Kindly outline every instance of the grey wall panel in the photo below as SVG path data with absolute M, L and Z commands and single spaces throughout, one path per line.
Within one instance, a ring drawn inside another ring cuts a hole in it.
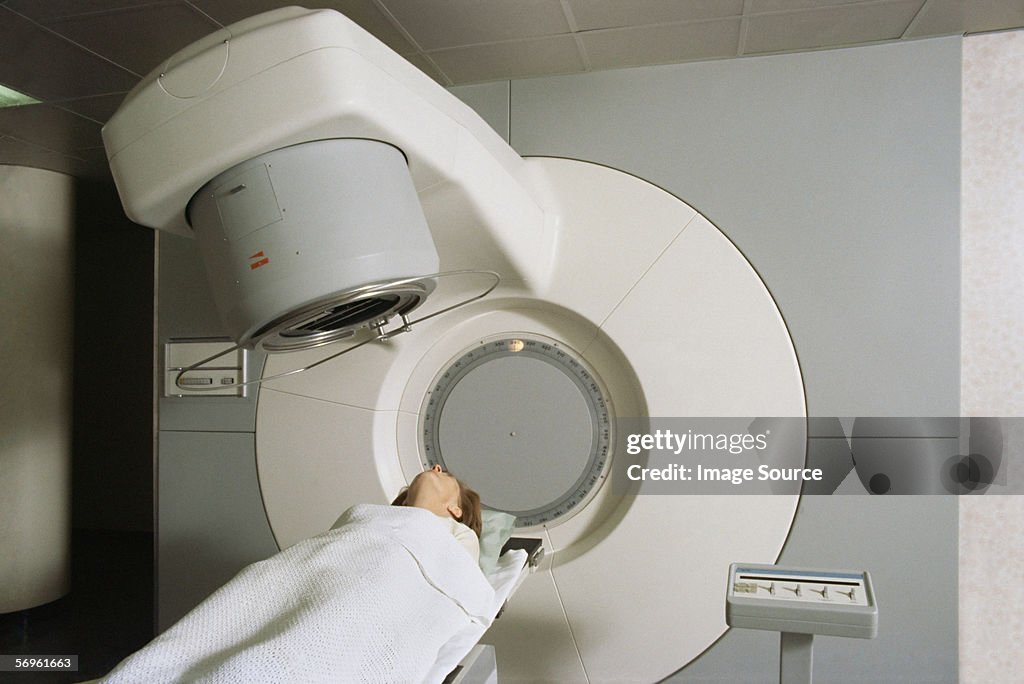
M 278 550 L 268 524 L 259 489 L 255 460 L 255 439 L 253 434 L 204 432 L 161 432 L 159 436 L 158 491 L 158 629 L 165 629 L 248 564 L 268 557 Z
M 507 142 L 509 141 L 510 109 L 510 82 L 506 81 L 453 87 L 449 91 L 472 108 Z
M 693 205 L 727 234 L 753 263 L 776 298 L 791 329 L 806 377 L 810 413 L 817 415 L 955 415 L 959 409 L 959 37 L 871 47 L 623 70 L 511 82 L 511 143 L 520 153 L 574 157 L 611 165 L 656 183 Z
M 869 569 L 879 607 L 878 636 L 871 640 L 817 636 L 814 641 L 814 672 L 817 682 L 958 682 L 957 604 L 958 510 L 953 497 L 941 499 L 954 505 L 933 505 L 932 497 L 805 496 L 801 501 L 791 539 L 778 562 L 794 566 Z M 672 682 L 772 683 L 778 681 L 779 633 L 732 628 L 716 645 L 668 680 Z
M 161 232 L 158 236 L 158 363 L 158 384 L 163 382 L 164 344 L 169 340 L 179 338 L 228 338 L 214 303 L 196 241 Z M 197 396 L 183 398 L 163 397 L 164 389 L 161 383 L 156 390 L 160 395 L 158 410 L 159 430 L 254 432 L 259 384 L 248 386 L 245 398 Z M 249 352 L 247 381 L 260 377 L 266 357 L 263 353 Z
M 242 398 L 200 397 L 177 398 L 173 397 L 159 399 L 159 418 L 161 432 L 172 431 L 186 431 L 239 432 L 254 433 L 258 395 L 258 389 L 250 388 L 250 396 Z M 263 359 L 262 356 L 256 372 L 257 378 Z

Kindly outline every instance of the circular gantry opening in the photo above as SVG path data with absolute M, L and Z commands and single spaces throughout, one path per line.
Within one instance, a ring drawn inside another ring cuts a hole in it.
M 442 465 L 479 492 L 484 506 L 516 515 L 516 527 L 548 526 L 568 519 L 594 495 L 604 480 L 610 463 L 613 419 L 611 403 L 600 378 L 578 353 L 552 338 L 523 333 L 503 335 L 483 341 L 453 358 L 435 378 L 421 410 L 421 435 L 425 466 Z

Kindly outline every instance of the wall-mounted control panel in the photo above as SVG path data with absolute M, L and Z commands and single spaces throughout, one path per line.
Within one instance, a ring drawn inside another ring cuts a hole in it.
M 726 619 L 729 626 L 794 633 L 864 638 L 874 638 L 877 632 L 877 609 L 869 573 L 865 571 L 825 570 L 784 567 L 773 565 L 735 563 L 730 566 L 726 602 Z
M 164 345 L 164 397 L 217 396 L 244 397 L 246 388 L 237 384 L 244 382 L 247 358 L 245 349 L 231 349 L 237 345 L 230 341 L 203 339 L 171 340 Z M 179 372 L 217 354 L 221 355 L 197 369 L 185 373 L 177 383 Z

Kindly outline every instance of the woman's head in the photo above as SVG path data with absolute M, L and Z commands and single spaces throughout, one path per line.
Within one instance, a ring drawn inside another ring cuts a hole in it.
M 452 517 L 469 527 L 480 537 L 482 522 L 480 496 L 451 474 L 443 470 L 439 464 L 430 469 L 422 472 L 414 478 L 411 484 L 398 495 L 392 504 L 421 507 L 443 517 Z

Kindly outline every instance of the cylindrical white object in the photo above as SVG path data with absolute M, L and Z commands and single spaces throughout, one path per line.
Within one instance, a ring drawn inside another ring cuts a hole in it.
M 533 289 L 542 288 L 551 269 L 553 226 L 545 215 L 547 197 L 535 193 L 522 158 L 478 115 L 432 79 L 339 12 L 286 7 L 243 20 L 186 47 L 140 81 L 103 128 L 104 145 L 126 213 L 136 223 L 190 237 L 185 207 L 210 178 L 260 155 L 308 142 L 348 138 L 381 141 L 401 149 L 420 197 L 444 197 L 440 220 L 432 228 L 438 244 L 459 238 L 448 227 L 465 219 L 474 225 L 474 244 L 485 244 L 501 265 L 497 268 L 474 261 L 464 264 L 450 252 L 445 257 L 451 268 L 493 268 L 505 279 L 520 279 Z
M 0 165 L 0 292 L 0 315 L 6 323 L 0 334 L 0 374 L 3 378 L 0 405 L 0 614 L 27 609 L 58 599 L 70 590 L 71 455 L 74 185 L 71 177 L 51 171 Z
M 352 296 L 353 290 L 381 282 L 427 276 L 439 271 L 439 259 L 402 152 L 388 144 L 362 139 L 332 139 L 299 144 L 264 154 L 235 166 L 209 181 L 190 202 L 187 215 L 198 239 L 217 307 L 229 333 L 241 344 L 257 343 L 270 334 L 280 349 L 308 338 L 321 343 L 335 339 L 353 326 L 416 307 L 433 287 L 430 281 Z

